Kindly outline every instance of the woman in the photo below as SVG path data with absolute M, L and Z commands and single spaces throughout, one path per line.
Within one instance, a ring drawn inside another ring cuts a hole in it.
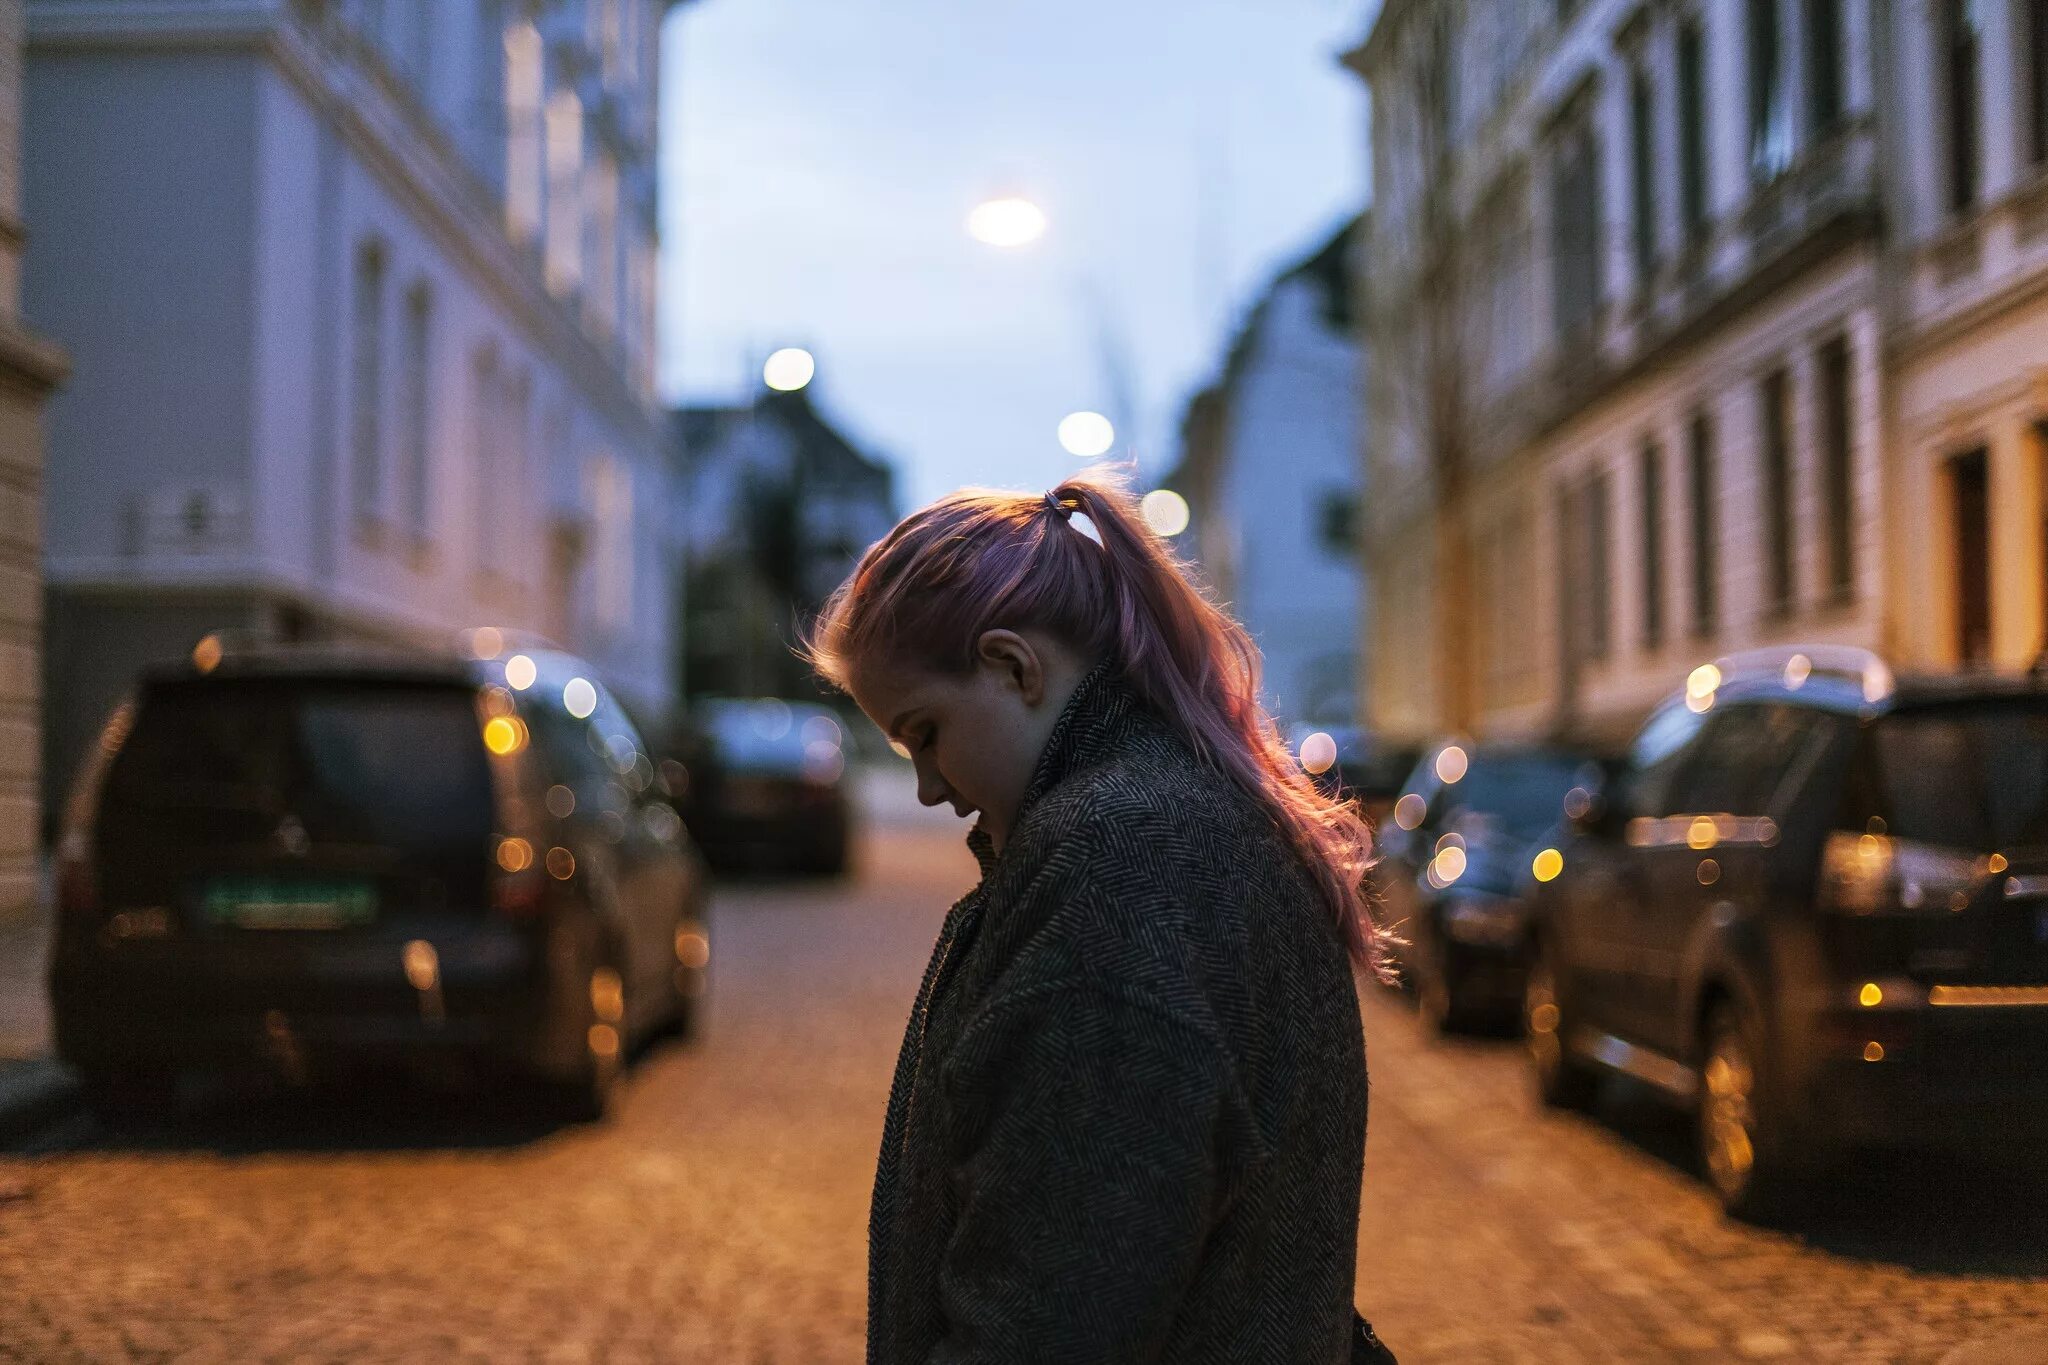
M 1374 962 L 1376 946 L 1359 900 L 1370 835 L 1351 805 L 1324 799 L 1289 756 L 1258 701 L 1258 653 L 1245 632 L 1202 597 L 1114 484 L 1073 478 L 1042 498 L 962 491 L 910 516 L 871 550 L 823 610 L 804 647 L 808 659 L 913 758 L 921 802 L 980 817 L 969 839 L 982 880 L 947 916 L 914 1007 L 891 1091 L 870 1215 L 870 1362 L 1163 1362 L 1297 1365 L 1387 1358 L 1351 1308 L 1367 1094 L 1354 968 Z

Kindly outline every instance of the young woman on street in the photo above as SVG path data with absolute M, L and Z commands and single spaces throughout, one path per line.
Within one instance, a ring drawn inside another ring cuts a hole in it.
M 1361 887 L 1371 836 L 1352 804 L 1323 797 L 1292 759 L 1258 700 L 1258 652 L 1245 631 L 1199 592 L 1120 487 L 1078 477 L 1039 497 L 969 490 L 912 514 L 871 550 L 823 610 L 804 644 L 810 662 L 912 756 L 921 802 L 980 817 L 968 839 L 982 879 L 947 915 L 911 1015 L 889 1098 L 870 1220 L 869 1360 L 876 1365 L 1159 1361 L 1182 1365 L 1309 1365 L 1390 1359 L 1351 1308 L 1368 1088 L 1354 973 L 1378 960 Z

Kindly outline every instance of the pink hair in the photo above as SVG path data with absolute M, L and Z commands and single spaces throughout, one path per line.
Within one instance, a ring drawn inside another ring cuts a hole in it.
M 1353 800 L 1326 797 L 1296 762 L 1258 699 L 1262 658 L 1246 630 L 1198 590 L 1178 556 L 1143 522 L 1133 498 L 1115 477 L 1099 471 L 1065 480 L 1047 497 L 964 489 L 911 514 L 867 552 L 806 632 L 799 651 L 826 682 L 845 690 L 856 659 L 881 660 L 957 675 L 972 670 L 979 636 L 993 628 L 1044 630 L 1085 658 L 1110 660 L 1128 686 L 1172 725 L 1201 761 L 1238 784 L 1267 809 L 1309 869 L 1354 963 L 1384 972 L 1384 942 L 1368 913 L 1364 877 L 1371 860 L 1372 832 Z M 1065 521 L 1071 513 L 1084 514 L 1095 529 L 1099 544 Z

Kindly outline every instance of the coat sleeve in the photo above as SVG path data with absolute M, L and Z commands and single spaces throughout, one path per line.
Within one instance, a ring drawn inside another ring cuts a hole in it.
M 935 1365 L 1036 1365 L 1156 1361 L 1198 1261 L 1219 1201 L 1218 1137 L 1233 1085 L 1221 1050 L 1209 1035 L 1151 1000 L 1097 984 L 1061 984 L 995 1003 L 963 1038 L 947 1066 L 947 1092 L 961 1136 L 948 1173 L 960 1205 L 939 1275 L 946 1332 L 931 1358 Z

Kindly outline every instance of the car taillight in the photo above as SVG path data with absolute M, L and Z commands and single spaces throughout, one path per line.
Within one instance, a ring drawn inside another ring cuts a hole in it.
M 1830 835 L 1824 848 L 1818 898 L 1822 908 L 1855 915 L 1910 915 L 1951 913 L 1966 908 L 1994 871 L 1993 859 L 1873 833 L 1838 832 Z

